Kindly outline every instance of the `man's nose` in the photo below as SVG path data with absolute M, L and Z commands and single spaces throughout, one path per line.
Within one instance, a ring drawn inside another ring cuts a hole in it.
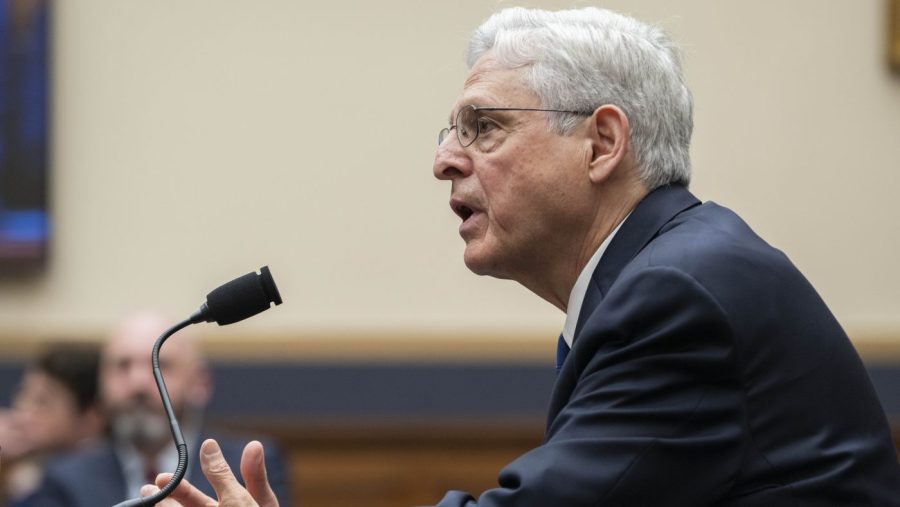
M 134 366 L 130 369 L 128 377 L 129 385 L 133 393 L 134 392 L 153 392 L 157 387 L 150 367 L 144 368 Z
M 460 145 L 455 135 L 448 135 L 438 147 L 436 153 L 433 168 L 434 177 L 440 180 L 451 180 L 468 176 L 472 171 L 472 161 L 466 152 Z

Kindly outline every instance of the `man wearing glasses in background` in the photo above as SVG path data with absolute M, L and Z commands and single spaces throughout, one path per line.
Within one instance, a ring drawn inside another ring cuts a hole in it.
M 713 203 L 702 203 L 689 192 L 692 99 L 683 79 L 676 47 L 659 29 L 611 12 L 591 8 L 557 13 L 510 8 L 491 17 L 473 34 L 468 57 L 470 72 L 439 141 L 433 175 L 451 184 L 451 208 L 462 220 L 459 231 L 466 244 L 464 262 L 474 273 L 515 280 L 567 314 L 558 343 L 558 378 L 552 395 L 544 443 L 507 466 L 500 474 L 498 486 L 477 499 L 463 492 L 449 492 L 440 507 L 690 506 L 900 506 L 900 471 L 883 412 L 861 363 L 844 332 L 809 283 L 782 253 L 766 244 L 734 213 Z M 248 446 L 241 469 L 249 489 L 239 488 L 212 441 L 204 443 L 203 465 L 224 506 L 277 505 L 265 483 L 259 444 Z M 213 504 L 190 487 L 182 484 L 167 505 L 204 506 Z

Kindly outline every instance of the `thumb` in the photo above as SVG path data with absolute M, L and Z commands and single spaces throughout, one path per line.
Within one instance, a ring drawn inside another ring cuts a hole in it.
M 248 443 L 243 452 L 240 467 L 241 473 L 248 491 L 260 507 L 278 507 L 278 502 L 273 491 L 268 483 L 263 445 L 257 441 L 253 441 Z
M 217 442 L 211 438 L 203 442 L 200 451 L 200 457 L 201 469 L 216 493 L 220 503 L 226 504 L 230 501 L 235 501 L 250 498 L 248 494 L 236 479 L 230 467 L 225 459 Z

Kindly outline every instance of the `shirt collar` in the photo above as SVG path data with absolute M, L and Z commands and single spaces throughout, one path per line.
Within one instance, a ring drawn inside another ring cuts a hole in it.
M 562 334 L 564 340 L 569 347 L 571 349 L 584 298 L 592 275 L 604 253 L 607 249 L 613 238 L 628 218 L 627 217 L 606 237 L 581 272 L 578 277 L 569 297 L 565 323 Z

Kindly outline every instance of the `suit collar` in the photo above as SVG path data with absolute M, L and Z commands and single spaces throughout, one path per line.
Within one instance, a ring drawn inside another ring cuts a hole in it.
M 576 340 L 584 322 L 602 299 L 625 266 L 658 234 L 662 227 L 678 214 L 701 203 L 685 187 L 671 185 L 658 188 L 652 191 L 641 200 L 621 227 L 601 259 L 593 274 L 584 299 L 576 327 L 575 336 Z
M 101 480 L 105 481 L 106 486 L 86 490 L 78 489 L 75 494 L 79 499 L 72 498 L 73 505 L 89 505 L 93 504 L 106 505 L 114 505 L 126 499 L 127 495 L 125 480 L 122 470 L 121 463 L 110 440 L 105 438 L 94 449 L 73 454 L 72 463 L 76 463 L 79 469 L 77 479 L 89 478 L 95 480 Z

